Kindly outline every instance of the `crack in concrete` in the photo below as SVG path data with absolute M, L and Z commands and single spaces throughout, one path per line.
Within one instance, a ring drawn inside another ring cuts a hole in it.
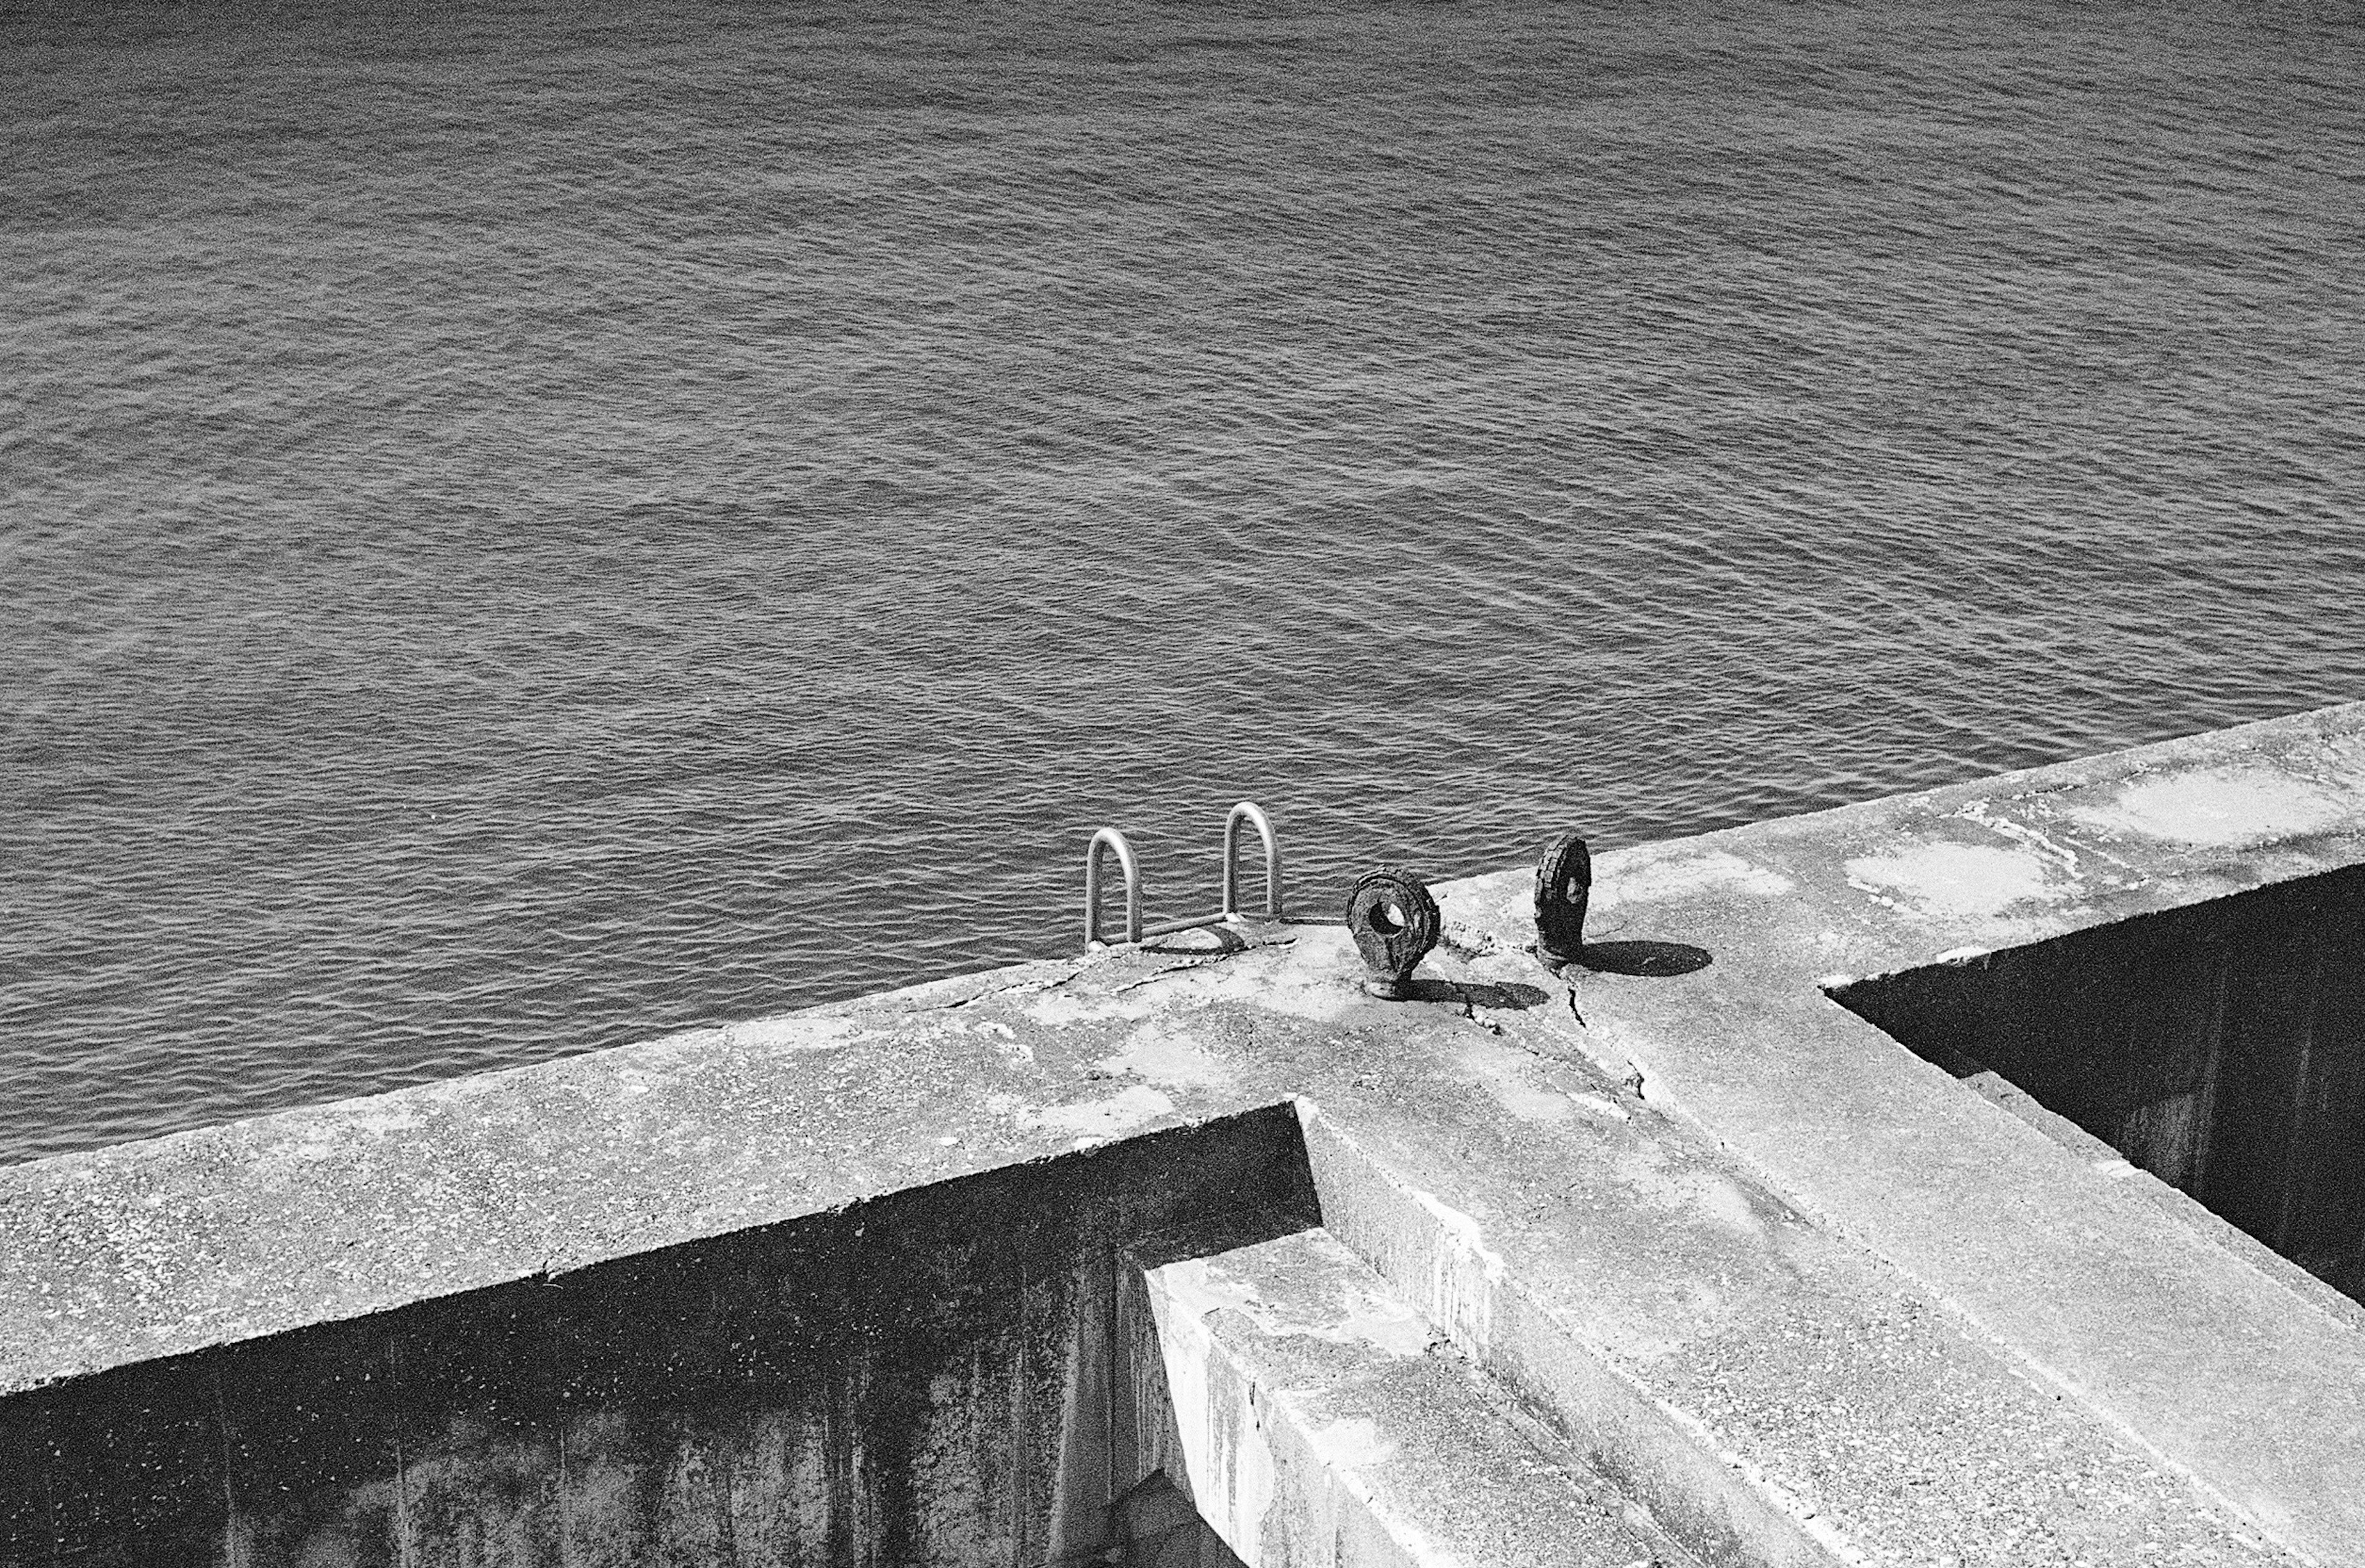
M 1047 979 L 1032 980 L 1007 986 L 989 988 L 925 1010 L 948 1013 L 980 1002 L 1004 997 L 1037 993 L 1056 989 L 1072 981 L 1084 967 L 1079 962 L 1061 974 Z

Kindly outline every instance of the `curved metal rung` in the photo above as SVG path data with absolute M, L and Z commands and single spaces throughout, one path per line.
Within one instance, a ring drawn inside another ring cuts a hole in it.
M 1143 890 L 1138 861 L 1125 834 L 1114 826 L 1098 829 L 1088 846 L 1085 870 L 1086 951 L 1103 949 L 1113 944 L 1102 926 L 1102 869 L 1104 851 L 1114 848 L 1126 878 L 1126 913 L 1124 943 L 1138 943 L 1146 937 L 1216 925 L 1239 924 L 1248 918 L 1238 907 L 1239 827 L 1244 821 L 1256 826 L 1265 850 L 1266 878 L 1263 919 L 1276 921 L 1283 919 L 1282 865 L 1276 834 L 1267 815 L 1251 801 L 1239 801 L 1231 808 L 1224 827 L 1221 909 L 1213 915 L 1165 922 L 1145 929 L 1142 913 Z
M 1261 838 L 1266 861 L 1264 920 L 1283 920 L 1282 860 L 1275 832 L 1267 814 L 1252 801 L 1241 801 L 1231 808 L 1225 823 L 1220 916 L 1226 922 L 1237 922 L 1241 916 L 1238 907 L 1238 864 L 1239 829 L 1243 820 L 1254 824 Z
M 1137 859 L 1123 833 L 1115 827 L 1104 827 L 1096 832 L 1088 847 L 1085 874 L 1086 929 L 1087 951 L 1109 945 L 1101 931 L 1101 868 L 1103 849 L 1114 847 L 1126 879 L 1126 942 L 1139 942 L 1142 938 L 1142 891 Z

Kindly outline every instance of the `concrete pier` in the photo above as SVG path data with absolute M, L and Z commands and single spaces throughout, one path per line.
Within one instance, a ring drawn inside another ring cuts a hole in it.
M 2365 1319 L 2353 1297 L 2365 1236 L 2365 704 L 1597 857 L 1585 965 L 1555 974 L 1535 961 L 1528 868 L 1437 886 L 1445 935 L 1404 1002 L 1370 998 L 1345 930 L 1318 923 L 1202 931 L 574 1058 L 0 1170 L 0 1565 L 854 1563 L 2071 1564 L 2365 1562 Z

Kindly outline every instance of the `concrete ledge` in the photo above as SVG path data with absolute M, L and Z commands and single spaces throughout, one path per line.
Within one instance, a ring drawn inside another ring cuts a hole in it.
M 1811 1568 L 1834 1562 L 1834 1541 L 1818 1539 L 1812 1508 L 1769 1483 L 1762 1471 L 1721 1450 L 1713 1434 L 1631 1370 L 1617 1350 L 1559 1321 L 1499 1253 L 1486 1245 L 1475 1220 L 1410 1185 L 1307 1105 L 1301 1106 L 1326 1228 L 1372 1265 L 1458 1352 L 1528 1402 L 1589 1467 L 1661 1518 L 1709 1562 Z M 1659 1267 L 1639 1260 L 1626 1283 L 1650 1288 L 1664 1282 Z
M 799 1226 L 870 1245 L 864 1215 L 902 1204 L 913 1235 L 969 1235 L 931 1288 L 956 1298 L 970 1268 L 1059 1310 L 970 1319 L 981 1338 L 1062 1413 L 1015 1449 L 1000 1438 L 866 1456 L 849 1430 L 810 1450 L 856 1513 L 925 1495 L 929 1528 L 899 1561 L 956 1562 L 954 1516 L 1006 1482 L 994 1453 L 1060 1454 L 1018 1551 L 1069 1551 L 1114 1483 L 1083 1476 L 1112 1276 L 1093 1261 L 1155 1229 L 1166 1187 L 1249 1207 L 1287 1191 L 1452 1346 L 1702 1559 L 1722 1562 L 2337 1563 L 2365 1561 L 2365 1340 L 2344 1298 L 2180 1215 L 2190 1205 L 2121 1159 L 2043 1131 L 1832 1000 L 1860 980 L 2032 946 L 2365 865 L 2365 708 L 2351 707 L 1599 858 L 1592 931 L 1603 965 L 1559 978 L 1533 963 L 1524 869 L 1440 887 L 1448 933 L 1415 1002 L 1371 1001 L 1342 931 L 1310 925 L 1025 966 L 823 1010 L 0 1171 L 0 1473 L 32 1476 L 0 1516 L 0 1564 L 50 1564 L 61 1548 L 53 1495 L 140 1496 L 113 1562 L 264 1563 L 406 1562 L 597 1562 L 600 1548 L 542 1520 L 531 1465 L 440 1521 L 399 1517 L 441 1472 L 356 1442 L 349 1473 L 306 1468 L 301 1444 L 241 1458 L 252 1413 L 302 1434 L 348 1343 L 441 1334 L 481 1307 L 572 1298 L 587 1344 L 671 1344 L 724 1423 L 593 1378 L 560 1408 L 510 1350 L 479 1357 L 476 1406 L 433 1446 L 447 1472 L 499 1428 L 516 1454 L 558 1453 L 604 1429 L 633 1430 L 669 1530 L 648 1551 L 710 1550 L 714 1518 L 681 1499 L 721 1495 L 744 1518 L 775 1460 L 735 1422 L 780 1388 L 725 1312 L 644 1312 L 611 1283 L 682 1250 L 723 1294 L 792 1276 Z M 1047 1204 L 1081 1250 L 1009 1249 L 1050 1272 L 1027 1284 L 994 1271 L 993 1227 L 966 1183 L 1057 1193 L 1078 1153 L 1108 1163 L 1108 1193 Z M 1271 1138 L 1267 1155 L 1160 1166 L 1161 1137 Z M 880 1316 L 833 1306 L 888 1338 L 931 1318 L 922 1292 Z M 1712 960 L 1680 974 L 1616 958 L 1682 943 Z M 274 1536 L 268 1519 L 335 1516 L 340 1532 Z M 837 1406 L 858 1427 L 894 1405 Z M 2350 1050 L 2326 1025 L 2311 1050 Z
M 1283 1105 L 897 1193 L 823 1214 L 62 1382 L 0 1405 L 0 1564 L 525 1562 L 626 1566 L 661 1561 L 969 1562 L 1083 1561 L 1109 1545 L 1108 1368 L 1117 1257 L 1135 1238 L 1239 1212 L 1304 1226 L 1315 1213 L 1293 1112 Z
M 1141 1470 L 1177 1475 L 1199 1510 L 1244 1563 L 1333 1568 L 1621 1568 L 1642 1562 L 1681 1568 L 1691 1561 L 1639 1511 L 1578 1465 L 1555 1461 L 1436 1329 L 1339 1242 L 1318 1228 L 1149 1266 L 1138 1274 L 1135 1366 L 1162 1374 L 1145 1383 Z

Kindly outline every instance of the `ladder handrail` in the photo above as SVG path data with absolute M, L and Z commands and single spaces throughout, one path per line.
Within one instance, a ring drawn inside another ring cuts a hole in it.
M 1115 827 L 1102 827 L 1094 834 L 1087 849 L 1085 898 L 1087 951 L 1108 946 L 1101 932 L 1101 867 L 1103 849 L 1113 847 L 1117 854 L 1126 882 L 1126 941 L 1131 943 L 1142 940 L 1142 892 L 1138 864 L 1133 850 L 1122 832 Z
M 1261 838 L 1266 863 L 1264 919 L 1278 921 L 1283 918 L 1282 864 L 1277 836 L 1268 815 L 1253 801 L 1242 801 L 1231 807 L 1225 823 L 1220 915 L 1228 922 L 1241 918 L 1238 904 L 1238 855 L 1239 825 L 1244 820 L 1255 825 Z
M 1241 801 L 1231 807 L 1224 825 L 1221 907 L 1215 914 L 1164 923 L 1146 929 L 1142 922 L 1143 887 L 1138 863 L 1124 832 L 1111 825 L 1098 829 L 1087 847 L 1085 871 L 1085 930 L 1087 953 L 1113 945 L 1102 927 L 1102 868 L 1104 851 L 1115 849 L 1126 879 L 1125 943 L 1138 943 L 1149 936 L 1219 924 L 1239 924 L 1252 917 L 1279 922 L 1283 919 L 1282 862 L 1276 832 L 1265 812 L 1252 801 Z M 1257 827 L 1267 861 L 1264 908 L 1261 917 L 1249 916 L 1239 909 L 1239 839 L 1243 821 Z

